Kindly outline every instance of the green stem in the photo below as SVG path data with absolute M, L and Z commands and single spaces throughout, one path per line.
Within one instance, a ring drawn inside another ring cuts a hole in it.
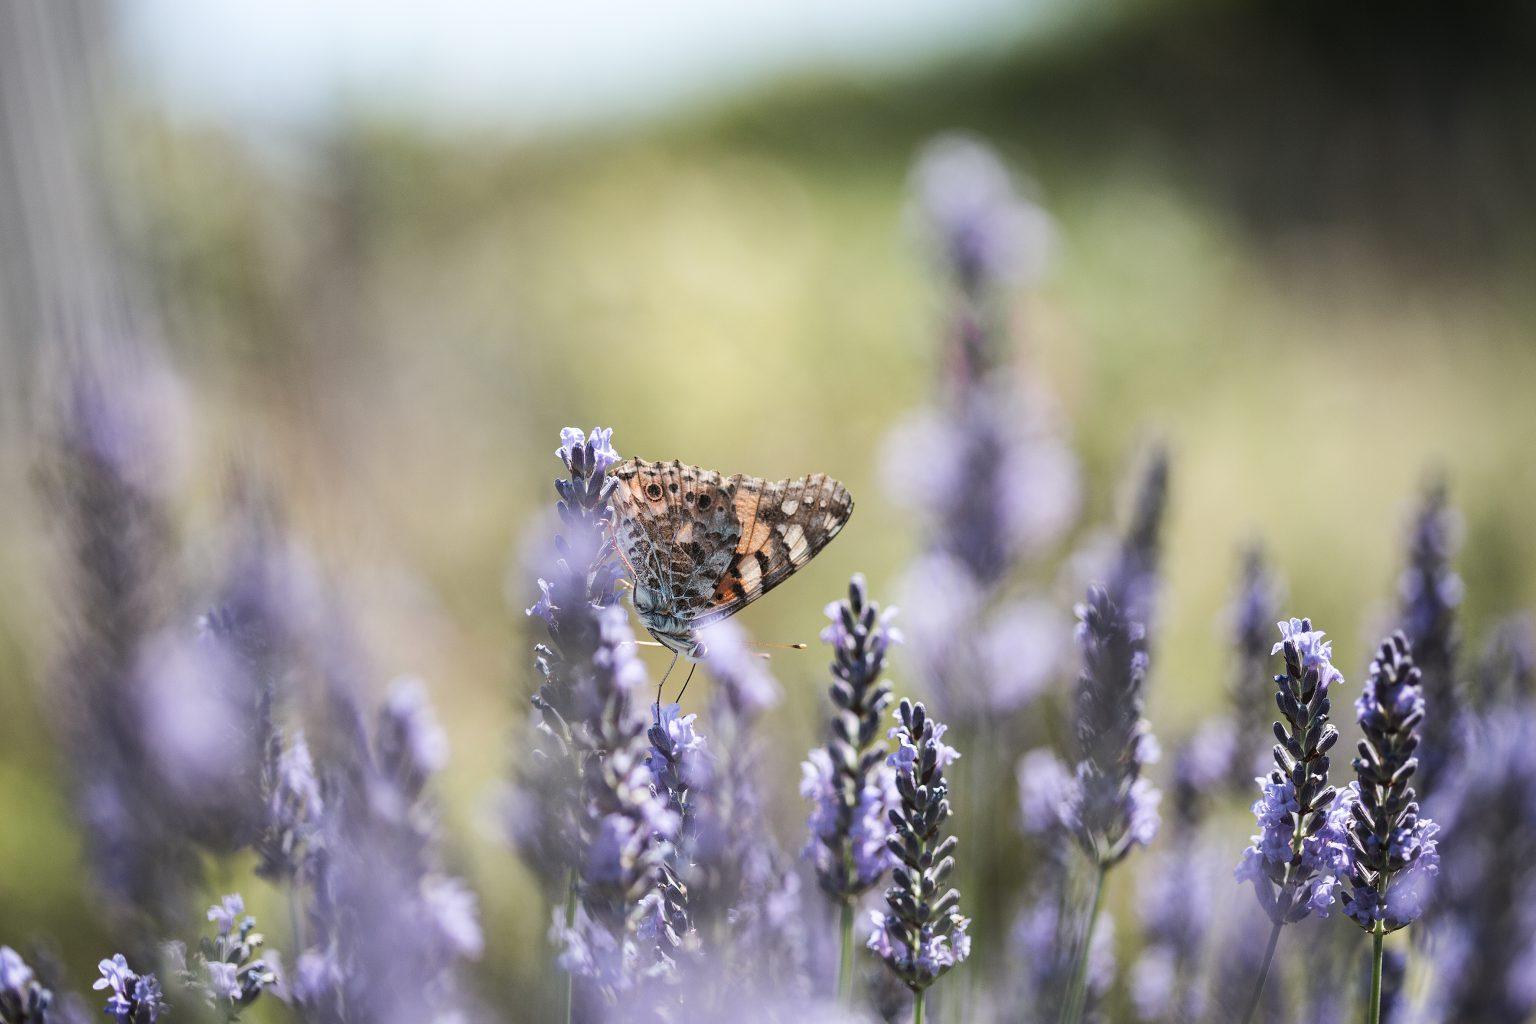
M 1383 949 L 1384 931 L 1378 923 L 1372 934 L 1372 967 L 1370 996 L 1367 1006 L 1366 1024 L 1381 1024 L 1381 1007 L 1383 964 Z
M 853 943 L 854 908 L 852 900 L 844 900 L 841 910 L 841 949 L 838 985 L 838 997 L 840 1002 L 847 1003 L 851 1001 L 854 960 Z
M 568 873 L 567 892 L 564 910 L 567 929 L 573 927 L 577 906 L 577 898 L 574 869 Z M 574 992 L 574 976 L 572 972 L 567 971 L 565 981 L 564 1004 L 564 1024 L 571 1024 L 573 1014 Z
M 925 996 L 925 991 L 919 990 L 915 995 L 913 1024 L 924 1024 Z
M 1106 880 L 1108 866 L 1102 863 L 1098 866 L 1094 890 L 1082 943 L 1077 952 L 1061 1020 L 1063 1024 L 1080 1024 L 1086 1004 L 1087 970 L 1089 957 Z
M 1274 923 L 1272 928 L 1258 978 L 1242 1020 L 1242 1024 L 1249 1024 L 1253 1017 L 1260 1002 L 1275 953 L 1283 922 L 1283 919 Z

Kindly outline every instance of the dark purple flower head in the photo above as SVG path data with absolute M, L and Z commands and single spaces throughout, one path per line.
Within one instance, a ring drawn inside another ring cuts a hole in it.
M 10 1024 L 46 1024 L 53 1001 L 52 993 L 38 982 L 32 970 L 10 946 L 0 946 L 0 1019 Z
M 1344 680 L 1331 661 L 1331 644 L 1303 618 L 1279 622 L 1281 636 L 1272 653 L 1283 653 L 1286 673 L 1275 677 L 1281 721 L 1273 725 L 1278 743 L 1272 751 L 1277 768 L 1266 778 L 1258 778 L 1262 796 L 1252 807 L 1259 826 L 1235 874 L 1239 881 L 1252 882 L 1261 906 L 1276 924 L 1298 921 L 1309 915 L 1327 916 L 1350 862 L 1348 800 L 1336 800 L 1337 791 L 1328 785 L 1329 751 L 1338 740 L 1338 732 L 1329 722 L 1329 687 Z
M 1347 825 L 1352 842 L 1350 870 L 1351 892 L 1345 896 L 1346 913 L 1365 930 L 1386 933 L 1408 926 L 1422 911 L 1439 868 L 1437 825 L 1420 815 L 1411 782 L 1418 764 L 1415 756 L 1426 711 L 1419 670 L 1415 666 L 1406 637 L 1399 631 L 1384 641 L 1370 667 L 1368 678 L 1357 701 L 1357 717 L 1364 735 L 1353 763 L 1357 776 L 1346 802 L 1352 813 Z
M 99 970 L 102 976 L 93 985 L 93 989 L 109 991 L 105 1011 L 118 1024 L 153 1024 L 168 1008 L 163 998 L 159 982 L 153 974 L 138 974 L 130 968 L 122 954 L 116 954 L 112 959 L 99 961 Z
M 954 869 L 955 836 L 945 836 L 943 827 L 950 814 L 947 782 L 942 773 L 960 754 L 941 741 L 946 727 L 928 717 L 924 706 L 903 700 L 897 711 L 897 724 L 890 734 L 898 745 L 887 761 L 893 770 L 899 801 L 888 813 L 891 829 L 887 845 L 893 860 L 893 884 L 885 893 L 886 911 L 871 914 L 875 928 L 866 944 L 913 993 L 920 992 L 969 955 L 971 941 L 967 931 L 970 921 L 958 912 L 959 891 L 946 885 Z
M 883 677 L 885 655 L 891 643 L 901 638 L 889 625 L 895 610 L 882 611 L 868 596 L 862 575 L 850 581 L 849 598 L 826 607 L 831 623 L 821 635 L 833 648 L 831 699 L 835 708 L 830 737 L 825 747 L 812 751 L 802 768 L 801 792 L 812 804 L 805 855 L 811 860 L 823 891 L 836 901 L 851 901 L 876 884 L 889 863 L 884 840 L 890 829 L 885 819 L 894 794 L 891 770 L 884 763 L 886 750 L 880 740 L 882 714 L 890 701 L 890 685 Z

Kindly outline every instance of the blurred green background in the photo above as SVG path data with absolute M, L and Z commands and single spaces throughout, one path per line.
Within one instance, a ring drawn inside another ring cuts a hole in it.
M 893 422 L 934 394 L 944 297 L 909 229 L 906 180 L 913 156 L 935 132 L 963 129 L 995 144 L 1057 222 L 1058 245 L 1045 281 L 1011 303 L 1023 373 L 1056 396 L 1086 471 L 1085 528 L 1115 521 L 1120 478 L 1149 438 L 1166 438 L 1174 458 L 1165 622 L 1153 674 L 1150 712 L 1160 736 L 1183 737 L 1227 685 L 1223 615 L 1242 542 L 1262 538 L 1289 586 L 1286 607 L 1329 630 L 1346 677 L 1357 678 L 1393 598 L 1406 512 L 1428 473 L 1443 472 L 1464 520 L 1467 633 L 1536 600 L 1536 457 L 1536 192 L 1536 21 L 1526 8 L 1493 4 L 1450 12 L 1425 6 L 1191 2 L 1096 4 L 984 13 L 959 36 L 911 39 L 869 66 L 806 59 L 725 89 L 705 78 L 651 106 L 530 127 L 349 93 L 321 116 L 253 133 L 241 113 L 177 109 L 134 50 L 186 11 L 103 18 L 85 56 L 113 70 L 96 112 L 123 259 L 184 381 L 188 410 L 178 511 L 193 579 L 216 576 L 215 523 L 230 463 L 255 463 L 284 496 L 290 523 L 345 586 L 381 683 L 401 672 L 426 678 L 454 745 L 443 793 L 454 853 L 481 896 L 487 924 L 486 993 L 549 999 L 543 913 L 529 878 L 500 843 L 492 805 L 527 705 L 532 587 L 517 558 L 551 502 L 558 428 L 612 424 L 618 451 L 773 477 L 823 470 L 845 480 L 859 505 L 849 529 L 808 570 L 741 617 L 759 638 L 809 641 L 852 570 L 867 572 L 877 596 L 893 582 L 919 538 L 880 485 L 877 453 Z M 30 484 L 40 442 L 34 384 L 50 367 L 50 339 L 30 329 L 13 297 L 5 320 L 0 555 L 0 942 L 51 936 L 78 980 L 113 943 L 93 905 L 46 709 L 58 598 L 47 521 Z M 787 846 L 799 845 L 798 759 L 819 734 L 825 658 L 815 651 L 773 660 L 789 698 L 772 717 L 775 808 Z M 13 288 L 30 253 L 12 232 L 2 251 Z M 237 865 L 227 870 L 260 911 L 274 900 Z M 30 199 L 12 177 L 11 215 L 25 220 Z M 29 107 L 8 77 L 7 118 Z

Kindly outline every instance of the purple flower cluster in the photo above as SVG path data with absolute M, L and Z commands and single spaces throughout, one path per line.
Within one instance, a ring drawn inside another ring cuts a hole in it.
M 1345 802 L 1353 814 L 1347 823 L 1352 846 L 1350 866 L 1351 891 L 1344 896 L 1345 911 L 1363 930 L 1387 933 L 1406 927 L 1422 913 L 1439 867 L 1437 824 L 1420 815 L 1411 781 L 1417 767 L 1415 753 L 1426 708 L 1418 671 L 1405 636 L 1399 631 L 1382 643 L 1356 705 L 1357 717 L 1364 735 L 1353 763 L 1357 777 Z
M 159 982 L 154 974 L 141 974 L 131 969 L 122 953 L 100 961 L 98 968 L 102 977 L 96 980 L 92 988 L 108 992 L 105 1011 L 117 1024 L 153 1024 L 168 1008 L 163 996 Z
M 257 954 L 264 944 L 264 937 L 255 931 L 255 919 L 245 914 L 245 903 L 239 894 L 230 894 L 208 909 L 207 917 L 218 929 L 213 937 L 203 939 L 190 964 L 181 943 L 170 944 L 170 958 L 184 986 L 200 994 L 210 1007 L 220 1010 L 226 1020 L 238 1020 L 239 1013 L 277 980 L 275 971 Z
M 894 862 L 892 869 L 894 884 L 885 891 L 886 911 L 871 914 L 875 928 L 866 944 L 909 989 L 918 994 L 970 954 L 969 920 L 959 914 L 959 890 L 945 887 L 954 870 L 955 836 L 943 836 L 942 827 L 950 815 L 949 790 L 943 772 L 960 754 L 942 741 L 946 727 L 928 717 L 924 706 L 903 700 L 897 709 L 897 725 L 889 734 L 898 745 L 887 761 L 894 772 L 899 801 L 889 814 L 891 831 L 886 844 Z
M 39 983 L 31 967 L 10 946 L 0 946 L 0 1020 L 12 1024 L 46 1024 L 53 1001 L 52 992 Z
M 1261 906 L 1276 925 L 1298 921 L 1311 914 L 1326 917 L 1350 865 L 1349 798 L 1336 799 L 1337 791 L 1328 784 L 1329 751 L 1338 740 L 1338 732 L 1328 721 L 1331 686 L 1344 680 L 1332 663 L 1331 643 L 1304 618 L 1279 622 L 1282 639 L 1270 653 L 1284 653 L 1286 673 L 1275 677 L 1283 723 L 1274 724 L 1278 743 L 1272 751 L 1278 768 L 1258 781 L 1262 797 L 1252 805 L 1259 828 L 1236 871 L 1237 880 L 1252 882 Z
M 884 763 L 885 751 L 879 740 L 881 716 L 891 700 L 889 683 L 883 679 L 885 657 L 890 645 L 901 637 L 890 625 L 895 609 L 882 610 L 869 596 L 862 576 L 852 577 L 848 599 L 827 606 L 829 623 L 820 638 L 833 647 L 832 684 L 829 691 L 835 710 L 828 744 L 811 752 L 802 768 L 801 794 L 813 804 L 809 819 L 810 837 L 805 850 L 825 894 L 839 902 L 849 902 L 875 886 L 890 864 L 887 815 L 896 800 L 894 776 Z

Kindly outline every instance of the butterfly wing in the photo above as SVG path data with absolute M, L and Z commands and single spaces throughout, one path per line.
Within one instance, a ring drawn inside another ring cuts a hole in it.
M 844 485 L 819 472 L 797 479 L 774 482 L 742 475 L 731 476 L 724 484 L 734 496 L 734 512 L 739 528 L 738 540 L 723 574 L 719 576 L 707 608 L 689 623 L 699 629 L 728 617 L 763 595 L 805 565 L 839 533 L 852 514 L 853 502 Z
M 687 620 L 707 607 L 734 558 L 741 531 L 732 487 L 717 473 L 674 462 L 665 463 L 630 458 L 610 471 L 618 481 L 613 499 L 616 544 L 638 585 L 661 597 L 662 610 Z M 642 612 L 642 620 L 655 633 L 654 624 Z

